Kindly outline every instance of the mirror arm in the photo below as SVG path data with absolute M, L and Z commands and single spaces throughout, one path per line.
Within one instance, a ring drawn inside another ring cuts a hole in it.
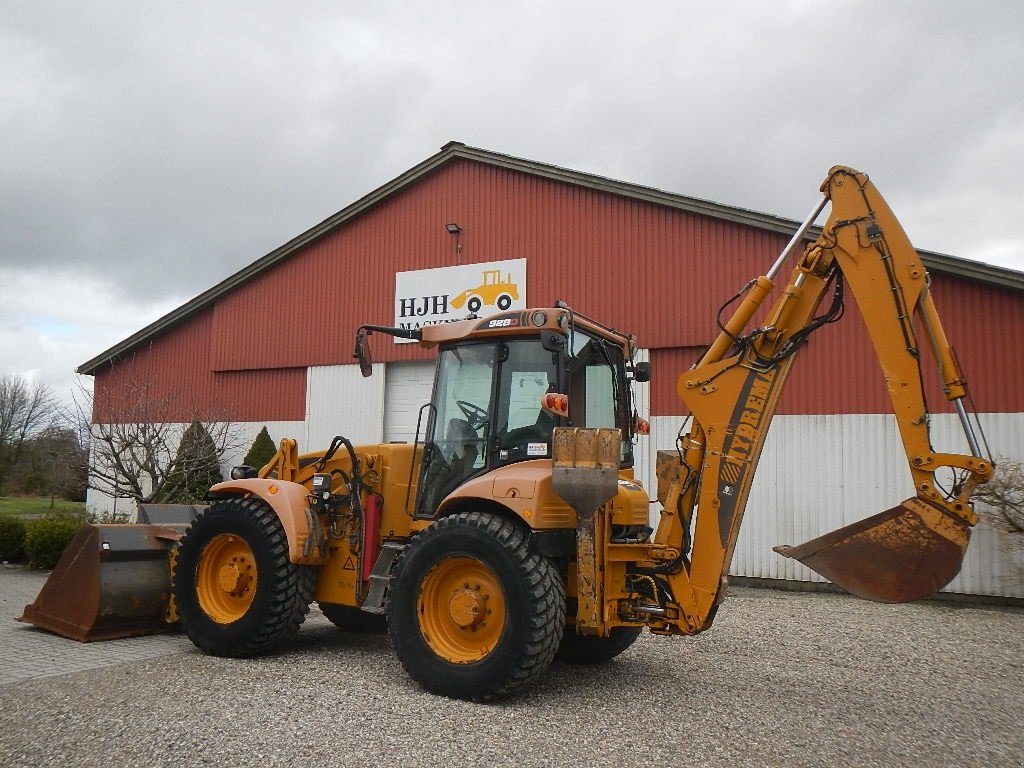
M 422 329 L 411 329 L 387 326 L 369 325 L 364 325 L 359 328 L 357 333 L 361 333 L 365 331 L 365 335 L 371 335 L 374 331 L 395 337 L 418 340 L 422 339 Z
M 353 356 L 358 360 L 361 374 L 365 378 L 372 375 L 372 362 L 367 337 L 374 332 L 384 333 L 395 337 L 419 340 L 422 339 L 422 331 L 418 329 L 410 329 L 371 325 L 363 325 L 357 331 Z

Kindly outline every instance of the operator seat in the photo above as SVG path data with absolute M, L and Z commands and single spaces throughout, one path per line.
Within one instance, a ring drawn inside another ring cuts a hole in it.
M 448 424 L 445 440 L 448 449 L 449 467 L 446 480 L 443 485 L 447 487 L 456 483 L 469 476 L 479 455 L 479 446 L 480 438 L 467 420 L 462 418 L 451 418 Z

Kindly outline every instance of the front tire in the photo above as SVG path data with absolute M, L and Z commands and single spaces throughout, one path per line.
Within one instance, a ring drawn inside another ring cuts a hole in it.
M 267 503 L 257 498 L 234 498 L 216 502 L 198 517 L 182 537 L 174 576 L 174 593 L 183 628 L 191 641 L 204 652 L 217 656 L 244 657 L 269 652 L 294 636 L 308 613 L 315 582 L 315 569 L 294 564 L 289 561 L 287 537 L 277 515 Z
M 414 537 L 397 563 L 390 590 L 387 614 L 390 635 L 398 656 L 409 675 L 428 691 L 450 697 L 480 701 L 498 699 L 533 681 L 548 668 L 557 649 L 565 623 L 565 594 L 560 574 L 547 558 L 528 552 L 528 533 L 522 526 L 491 512 L 464 512 L 437 521 Z

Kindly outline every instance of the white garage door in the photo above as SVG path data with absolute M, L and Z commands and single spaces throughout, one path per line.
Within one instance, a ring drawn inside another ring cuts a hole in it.
M 384 436 L 385 441 L 399 441 L 414 442 L 419 409 L 430 400 L 434 374 L 434 361 L 395 363 L 388 364 L 386 370 Z

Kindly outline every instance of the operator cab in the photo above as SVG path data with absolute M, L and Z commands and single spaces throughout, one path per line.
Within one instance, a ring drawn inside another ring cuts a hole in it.
M 551 458 L 552 433 L 556 426 L 616 427 L 622 430 L 621 467 L 633 466 L 629 393 L 623 347 L 608 339 L 577 326 L 567 335 L 546 330 L 529 336 L 463 340 L 440 346 L 432 399 L 428 407 L 418 496 L 414 513 L 418 517 L 433 517 L 441 500 L 470 478 L 513 462 Z M 557 416 L 541 407 L 545 394 L 557 392 L 568 395 L 568 417 Z

